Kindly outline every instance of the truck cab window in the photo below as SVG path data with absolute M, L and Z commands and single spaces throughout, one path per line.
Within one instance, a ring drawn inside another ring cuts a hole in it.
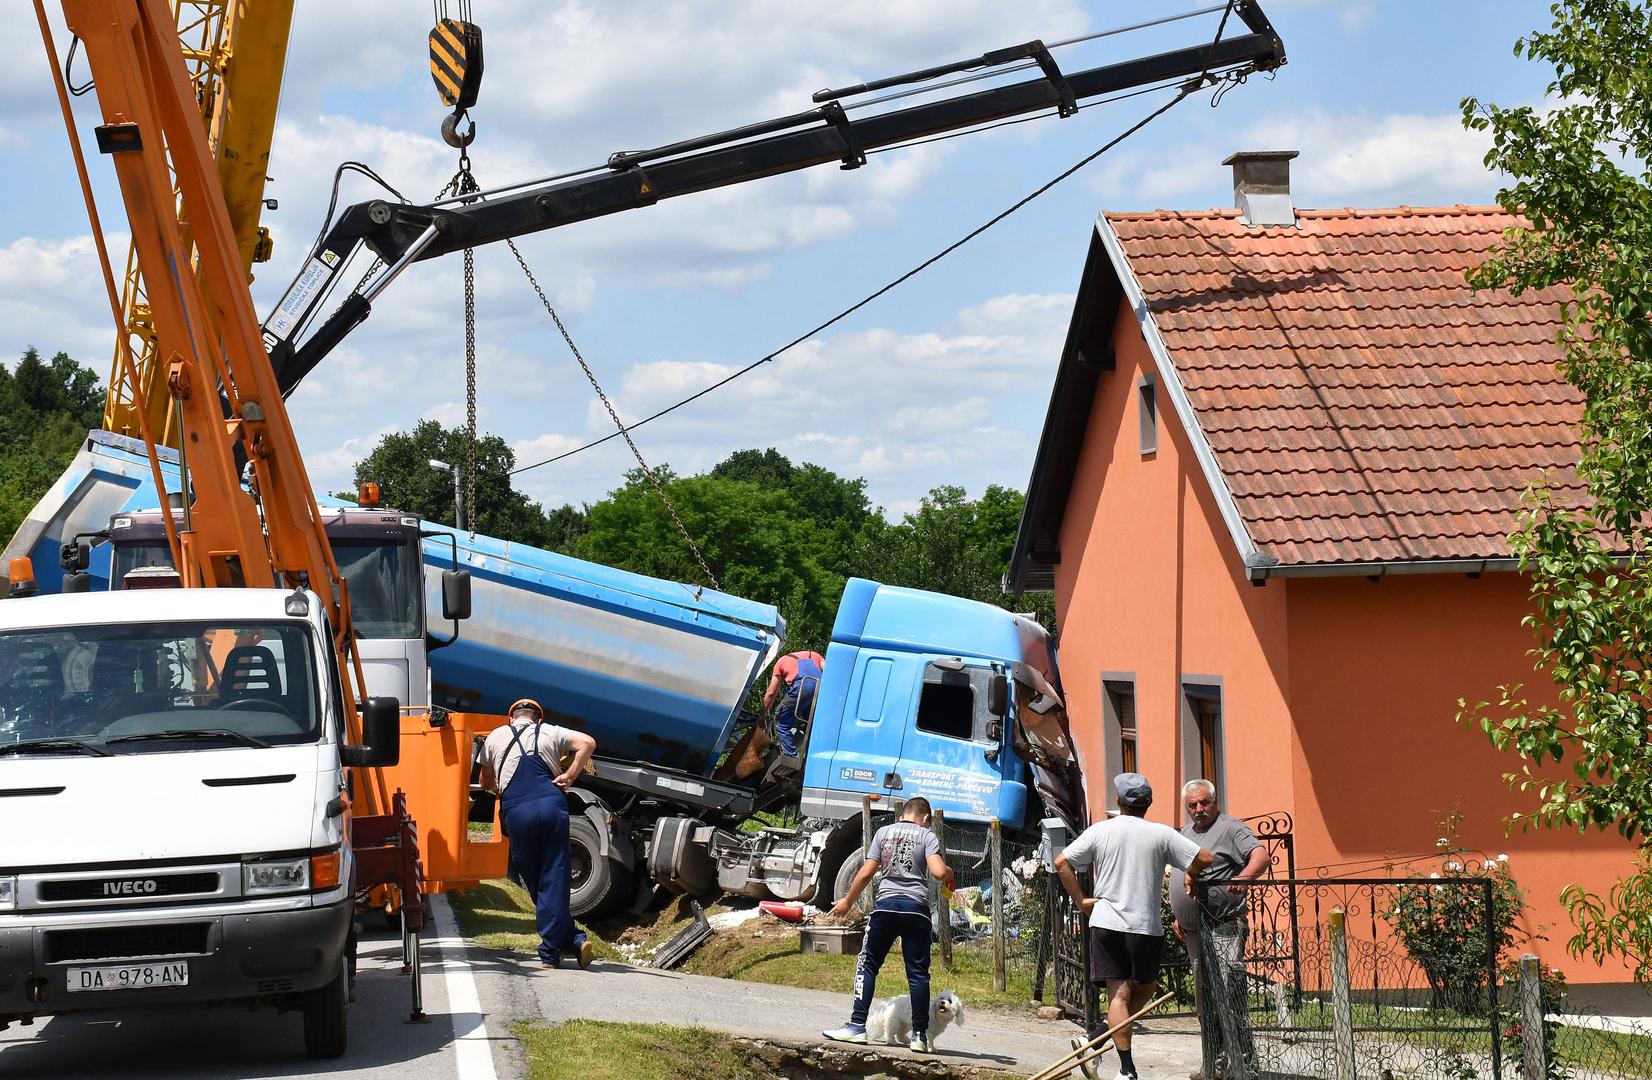
M 0 669 L 10 673 L 0 680 L 0 744 L 69 737 L 117 747 L 122 753 L 194 748 L 182 733 L 209 730 L 268 744 L 310 742 L 320 736 L 319 700 L 313 670 L 309 628 L 296 623 L 148 623 L 57 627 L 0 633 Z
M 931 666 L 925 673 L 915 723 L 917 730 L 956 739 L 969 740 L 974 736 L 978 697 L 969 672 L 947 670 Z M 983 700 L 980 708 L 986 708 Z

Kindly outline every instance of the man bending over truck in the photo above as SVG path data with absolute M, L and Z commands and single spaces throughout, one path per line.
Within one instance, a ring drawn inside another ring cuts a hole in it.
M 796 731 L 809 720 L 825 661 L 820 654 L 810 651 L 797 651 L 783 656 L 776 661 L 763 701 L 763 712 L 767 716 L 772 710 L 783 685 L 786 692 L 775 715 L 775 727 L 782 755 L 796 758 L 798 751 Z
M 500 793 L 502 830 L 511 844 L 511 857 L 535 903 L 537 932 L 542 939 L 537 952 L 545 967 L 557 967 L 565 953 L 575 953 L 581 968 L 591 965 L 592 947 L 584 933 L 577 931 L 570 911 L 569 816 L 566 791 L 585 768 L 597 745 L 589 734 L 545 723 L 543 708 L 533 699 L 520 699 L 509 708 L 509 722 L 490 733 L 484 743 L 482 786 Z

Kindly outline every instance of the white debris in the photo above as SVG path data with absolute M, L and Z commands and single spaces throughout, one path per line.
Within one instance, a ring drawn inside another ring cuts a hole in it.
M 761 912 L 755 907 L 750 909 L 725 911 L 709 915 L 707 919 L 714 931 L 725 931 L 742 925 L 758 917 Z

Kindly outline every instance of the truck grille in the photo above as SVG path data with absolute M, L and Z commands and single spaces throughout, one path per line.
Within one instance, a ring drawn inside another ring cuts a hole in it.
M 59 962 L 148 957 L 206 953 L 210 928 L 210 923 L 189 923 L 47 931 L 44 936 L 46 962 Z
M 220 878 L 216 872 L 199 872 L 171 876 L 94 878 L 42 881 L 39 886 L 39 897 L 42 902 L 66 902 L 179 896 L 193 894 L 213 894 L 218 890 Z

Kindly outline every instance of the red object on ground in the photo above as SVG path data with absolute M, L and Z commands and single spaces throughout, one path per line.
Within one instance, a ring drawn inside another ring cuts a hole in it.
M 798 923 L 802 921 L 804 905 L 800 902 L 763 901 L 759 905 L 760 911 L 788 922 Z

